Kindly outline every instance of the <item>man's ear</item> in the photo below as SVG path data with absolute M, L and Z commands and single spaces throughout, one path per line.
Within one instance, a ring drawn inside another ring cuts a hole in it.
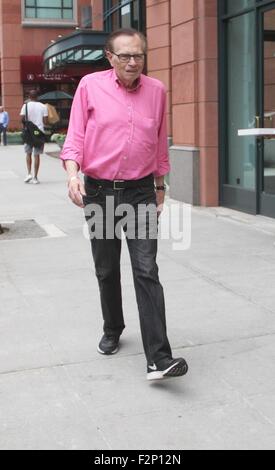
M 108 50 L 106 48 L 105 52 L 105 56 L 108 60 L 111 66 L 113 66 L 113 62 L 112 64 L 113 61 L 112 58 L 113 60 L 112 53 Z

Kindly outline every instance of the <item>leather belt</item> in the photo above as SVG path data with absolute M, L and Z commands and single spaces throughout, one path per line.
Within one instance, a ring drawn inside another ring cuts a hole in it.
M 107 188 L 115 190 L 122 190 L 128 188 L 146 187 L 150 186 L 154 184 L 154 178 L 152 174 L 149 175 L 143 178 L 135 180 L 115 180 L 95 179 L 85 175 L 85 178 L 86 182 L 93 185 L 100 186 L 103 188 Z

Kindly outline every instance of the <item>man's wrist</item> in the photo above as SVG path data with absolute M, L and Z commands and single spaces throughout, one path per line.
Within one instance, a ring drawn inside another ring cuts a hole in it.
M 162 185 L 155 185 L 156 192 L 157 191 L 164 191 L 165 193 L 166 189 L 166 185 L 164 184 Z
M 69 185 L 72 181 L 80 179 L 78 175 L 73 175 L 69 177 L 68 179 L 68 183 Z

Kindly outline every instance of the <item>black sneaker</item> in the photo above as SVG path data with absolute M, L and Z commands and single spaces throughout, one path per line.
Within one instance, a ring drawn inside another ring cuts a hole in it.
M 119 348 L 119 336 L 111 336 L 104 334 L 97 348 L 97 349 L 100 354 L 109 355 L 117 353 Z
M 186 374 L 188 370 L 188 366 L 186 362 L 183 358 L 172 359 L 169 358 L 162 361 L 160 365 L 152 364 L 147 366 L 147 380 L 158 380 L 170 377 L 175 377 L 182 376 Z

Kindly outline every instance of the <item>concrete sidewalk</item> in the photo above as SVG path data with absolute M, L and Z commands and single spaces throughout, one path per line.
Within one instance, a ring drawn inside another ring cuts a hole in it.
M 39 185 L 24 184 L 25 162 L 22 146 L 0 147 L 0 223 L 4 226 L 12 222 L 34 219 L 39 232 L 26 231 L 23 239 L 0 240 L 0 449 L 155 449 L 275 449 L 275 220 L 252 216 L 220 208 L 209 209 L 197 208 L 192 209 L 192 243 L 189 250 L 177 251 L 172 249 L 172 240 L 161 240 L 159 246 L 160 277 L 166 294 L 168 332 L 175 356 L 185 356 L 190 366 L 188 376 L 151 385 L 147 380 L 129 258 L 125 246 L 122 254 L 124 306 L 126 325 L 119 354 L 113 357 L 102 357 L 95 351 L 102 329 L 97 281 L 94 276 L 89 244 L 83 235 L 83 212 L 68 202 L 65 174 L 58 160 L 45 155 L 42 159 Z

